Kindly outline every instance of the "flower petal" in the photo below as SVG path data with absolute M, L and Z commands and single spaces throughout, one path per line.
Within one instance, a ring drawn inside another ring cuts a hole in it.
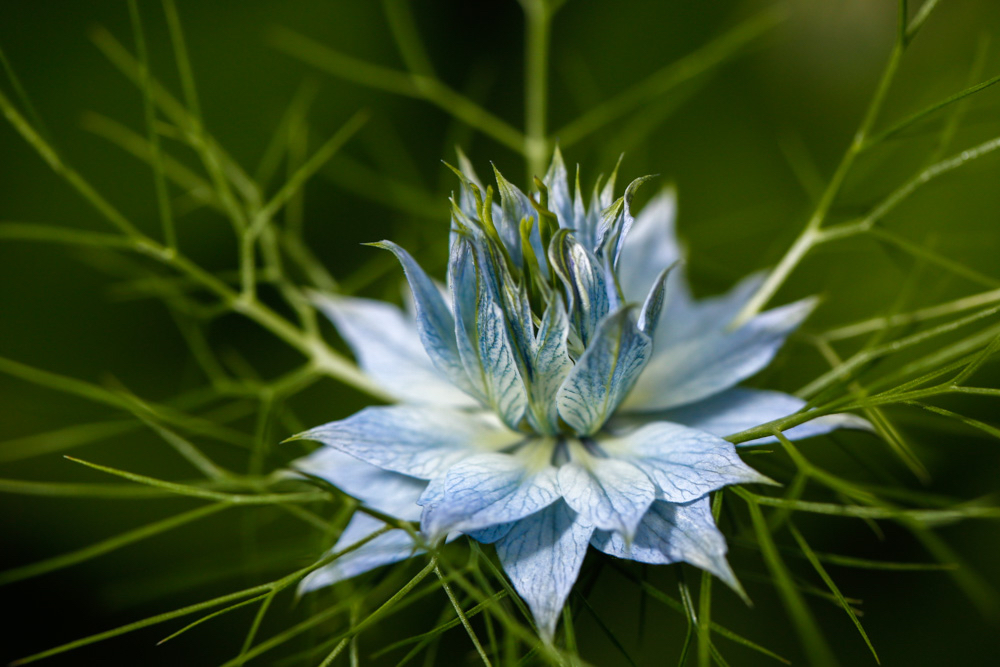
M 546 463 L 540 466 L 529 465 L 520 457 L 508 454 L 487 453 L 471 456 L 451 467 L 445 475 L 431 481 L 419 502 L 425 507 L 421 519 L 421 528 L 432 541 L 452 531 L 471 532 L 499 524 L 515 521 L 538 511 L 558 500 L 560 496 L 556 468 Z
M 655 413 L 635 415 L 645 421 L 651 419 L 674 422 L 724 437 L 797 413 L 805 407 L 806 402 L 794 396 L 780 392 L 736 387 L 696 403 Z M 848 428 L 872 431 L 873 426 L 866 420 L 853 414 L 826 415 L 787 430 L 784 435 L 791 440 L 803 439 L 828 433 L 839 428 Z M 740 446 L 765 444 L 777 441 L 773 436 L 741 443 Z
M 383 241 L 373 245 L 389 250 L 394 253 L 401 264 L 410 286 L 414 301 L 417 329 L 425 350 L 436 368 L 440 371 L 454 384 L 467 393 L 474 395 L 475 391 L 466 373 L 457 348 L 454 317 L 440 290 L 408 252 L 393 242 Z
M 562 226 L 571 227 L 575 217 L 574 204 L 570 194 L 567 171 L 560 149 L 556 147 L 551 164 L 543 180 L 548 192 L 548 209 L 556 213 L 560 222 L 566 223 Z
M 311 454 L 292 463 L 293 468 L 306 474 L 321 478 L 374 509 L 403 520 L 412 521 L 419 520 L 421 508 L 416 502 L 427 486 L 427 481 L 384 470 L 331 447 L 322 447 Z
M 531 367 L 533 372 L 531 387 L 532 414 L 536 415 L 534 427 L 544 434 L 551 435 L 557 433 L 559 416 L 556 398 L 559 389 L 565 380 L 573 366 L 568 351 L 569 320 L 562 300 L 557 294 L 548 305 L 542 318 L 534 344 Z
M 651 339 L 637 328 L 628 306 L 624 307 L 603 320 L 593 341 L 576 363 L 557 394 L 559 414 L 580 436 L 596 433 L 615 410 L 631 389 L 648 361 L 652 348 Z
M 724 327 L 701 331 L 699 335 L 661 350 L 658 347 L 623 408 L 632 411 L 647 411 L 660 410 L 696 402 L 729 388 L 764 368 L 773 358 L 789 334 L 796 329 L 815 307 L 816 299 L 807 299 L 764 312 L 732 332 Z M 671 322 L 667 321 L 661 329 L 670 329 Z
M 587 522 L 600 529 L 616 531 L 632 537 L 638 524 L 656 496 L 656 488 L 647 476 L 635 466 L 625 461 L 588 456 L 585 461 L 572 461 L 561 466 L 558 473 L 559 486 L 565 502 Z
M 443 407 L 397 405 L 368 407 L 346 419 L 316 427 L 295 437 L 320 442 L 383 469 L 422 479 L 430 479 L 443 474 L 455 463 L 478 452 L 497 450 L 520 441 L 524 436 L 503 427 L 491 414 L 467 412 Z
M 677 504 L 659 501 L 654 503 L 643 519 L 634 538 L 629 544 L 621 534 L 599 531 L 595 532 L 591 541 L 593 547 L 615 557 L 653 564 L 664 564 L 686 562 L 712 573 L 742 595 L 742 588 L 728 564 L 725 557 L 727 550 L 725 539 L 716 526 L 710 508 L 708 496 L 683 504 Z
M 530 608 L 543 640 L 551 642 L 563 606 L 579 573 L 594 528 L 587 525 L 563 502 L 558 502 L 537 513 L 516 523 L 507 535 L 496 543 L 497 556 L 514 587 Z
M 653 198 L 636 217 L 627 238 L 621 245 L 619 261 L 617 265 L 620 283 L 628 302 L 641 302 L 661 271 L 682 259 L 682 252 L 675 237 L 676 191 L 672 187 L 664 190 Z
M 469 406 L 475 405 L 475 401 L 449 381 L 435 368 L 420 341 L 415 322 L 394 305 L 374 300 L 326 295 L 318 295 L 315 299 L 316 306 L 332 320 L 338 331 L 353 351 L 361 368 L 393 396 L 406 402 Z
M 534 219 L 530 237 L 530 244 L 543 270 L 547 270 L 545 263 L 544 249 L 541 240 L 538 221 L 538 216 L 528 197 L 516 186 L 505 179 L 494 165 L 494 173 L 498 186 L 501 202 L 502 216 L 497 227 L 500 235 L 508 249 L 515 264 L 522 265 L 523 255 L 521 248 L 520 225 L 523 218 Z
M 527 408 L 527 393 L 518 364 L 519 356 L 513 345 L 509 323 L 497 298 L 494 287 L 495 275 L 490 269 L 485 253 L 477 253 L 468 240 L 458 238 L 452 250 L 449 275 L 456 317 L 456 330 L 459 352 L 468 376 L 476 391 L 511 428 L 517 428 Z
M 378 567 L 403 560 L 419 553 L 410 534 L 403 530 L 395 529 L 375 537 L 356 549 L 347 553 L 325 566 L 309 574 L 299 585 L 298 592 L 302 594 L 351 578 Z M 331 552 L 334 553 L 345 549 L 384 527 L 384 523 L 374 518 L 359 512 L 354 515 Z
M 572 323 L 584 348 L 588 345 L 598 334 L 601 323 L 610 311 L 609 284 L 604 265 L 596 256 L 571 236 L 568 230 L 560 229 L 554 234 L 549 247 L 549 260 L 570 298 L 568 308 Z
M 657 499 L 678 503 L 689 502 L 725 485 L 741 483 L 770 482 L 770 480 L 743 463 L 732 444 L 715 435 L 669 422 L 655 422 L 641 427 L 625 435 L 602 438 L 598 444 L 609 456 L 631 462 L 645 473 L 658 487 Z

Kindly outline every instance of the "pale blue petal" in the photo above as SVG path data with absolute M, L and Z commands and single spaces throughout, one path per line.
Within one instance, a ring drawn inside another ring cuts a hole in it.
M 627 300 L 634 303 L 641 302 L 660 272 L 682 259 L 682 253 L 675 236 L 676 194 L 674 188 L 669 188 L 654 197 L 636 217 L 627 239 L 622 243 L 620 259 L 617 266 L 621 286 Z
M 524 436 L 506 428 L 491 414 L 469 412 L 441 407 L 398 405 L 369 407 L 345 419 L 314 428 L 295 437 L 320 442 L 383 469 L 423 479 L 430 479 L 443 474 L 454 464 L 464 458 L 479 452 L 498 450 L 520 441 Z
M 457 149 L 457 154 L 460 171 L 466 180 L 461 182 L 461 191 L 459 203 L 461 211 L 470 218 L 474 219 L 478 218 L 478 213 L 476 205 L 476 201 L 470 185 L 471 184 L 479 188 L 481 192 L 484 191 L 483 185 L 481 180 L 476 173 L 472 164 L 461 149 Z
M 485 544 L 492 544 L 507 535 L 516 523 L 516 522 L 499 524 L 482 529 L 468 532 L 467 535 L 478 542 Z
M 570 298 L 568 308 L 571 315 L 571 321 L 584 347 L 595 337 L 601 322 L 610 312 L 609 286 L 604 269 L 600 260 L 569 234 L 567 230 L 559 230 L 553 237 L 549 247 L 549 259 L 556 273 L 564 285 Z
M 322 447 L 309 455 L 292 462 L 291 467 L 308 475 L 320 478 L 361 501 L 367 506 L 378 511 L 406 521 L 418 521 L 422 509 L 416 502 L 427 486 L 427 481 L 385 470 L 365 462 L 331 447 Z
M 635 219 L 631 212 L 631 206 L 636 190 L 644 183 L 654 177 L 645 176 L 633 180 L 627 187 L 622 199 L 622 211 L 619 217 L 615 222 L 609 242 L 608 252 L 605 256 L 612 260 L 612 265 L 617 269 L 625 240 L 633 226 Z
M 573 461 L 560 466 L 558 475 L 559 487 L 565 501 L 584 521 L 601 529 L 615 531 L 631 536 L 656 496 L 656 488 L 647 476 L 635 466 L 622 460 L 589 457 L 586 462 Z
M 522 371 L 527 372 L 524 362 L 525 355 L 530 353 L 532 342 L 524 330 L 525 325 L 530 326 L 530 304 L 514 292 L 514 287 L 504 283 L 503 274 L 499 274 L 483 247 L 473 257 L 476 272 L 471 278 L 476 292 L 476 309 L 472 314 L 472 322 L 467 325 L 473 336 L 472 340 L 479 363 L 488 402 L 510 428 L 517 428 L 527 408 L 528 398 Z
M 548 191 L 548 209 L 555 213 L 563 227 L 571 227 L 574 220 L 574 204 L 570 194 L 567 170 L 561 152 L 557 146 L 554 152 L 553 160 L 543 181 Z
M 533 372 L 531 387 L 531 400 L 533 404 L 533 413 L 536 417 L 534 427 L 544 434 L 553 435 L 557 432 L 559 415 L 556 398 L 558 390 L 568 375 L 573 365 L 568 352 L 569 320 L 561 297 L 554 295 L 543 315 L 535 341 L 533 358 L 531 365 Z
M 369 299 L 321 295 L 317 295 L 314 300 L 322 312 L 332 320 L 338 331 L 353 351 L 361 368 L 392 396 L 407 402 L 470 406 L 475 405 L 475 401 L 448 380 L 435 368 L 421 343 L 415 322 L 394 305 Z
M 488 405 L 486 381 L 479 359 L 477 325 L 478 299 L 477 274 L 470 241 L 456 235 L 451 247 L 448 270 L 448 283 L 454 311 L 456 340 L 459 355 L 476 397 Z
M 499 233 L 508 249 L 515 264 L 521 266 L 523 254 L 521 250 L 520 228 L 521 220 L 527 218 L 534 220 L 530 237 L 531 246 L 544 271 L 546 266 L 544 252 L 541 241 L 537 213 L 534 209 L 529 198 L 517 187 L 505 179 L 494 165 L 494 172 L 500 196 L 502 214 L 497 225 Z
M 658 487 L 657 499 L 678 503 L 689 502 L 725 485 L 741 483 L 770 482 L 767 478 L 743 463 L 732 444 L 712 434 L 669 422 L 656 422 L 640 427 L 625 435 L 604 437 L 598 441 L 600 448 L 610 456 L 631 462 L 647 474 Z
M 656 501 L 643 519 L 631 544 L 620 534 L 601 531 L 595 532 L 591 543 L 598 549 L 615 557 L 653 564 L 667 564 L 679 562 L 687 562 L 713 574 L 742 594 L 742 590 L 725 557 L 727 550 L 725 539 L 716 526 L 711 513 L 708 496 L 683 504 L 678 504 Z
M 541 636 L 547 642 L 551 642 L 563 606 L 576 580 L 594 528 L 583 523 L 565 503 L 557 502 L 542 511 L 516 523 L 507 535 L 495 544 L 499 560 L 514 587 L 530 608 Z
M 723 328 L 702 331 L 700 335 L 668 347 L 664 351 L 658 348 L 622 408 L 629 411 L 656 411 L 696 402 L 729 388 L 759 371 L 770 363 L 789 334 L 796 329 L 815 307 L 815 299 L 807 299 L 771 310 L 755 317 L 734 331 Z M 661 329 L 669 329 L 672 323 L 668 320 Z
M 666 292 L 668 275 L 676 264 L 663 269 L 652 284 L 641 309 L 637 325 L 640 331 L 654 339 L 659 322 Z
M 442 477 L 432 480 L 419 502 L 425 507 L 420 521 L 422 529 L 432 540 L 452 531 L 471 532 L 499 524 L 515 521 L 540 510 L 557 500 L 560 496 L 556 468 L 546 463 L 540 466 L 529 465 L 519 456 L 497 453 L 473 455 L 454 465 Z
M 652 346 L 651 339 L 637 328 L 627 307 L 608 316 L 602 323 L 594 340 L 577 362 L 558 392 L 557 399 L 560 416 L 581 436 L 596 433 L 618 406 L 634 384 L 648 361 Z
M 426 352 L 437 369 L 457 386 L 468 393 L 473 394 L 474 390 L 462 364 L 457 347 L 454 317 L 439 287 L 427 275 L 415 260 L 401 247 L 389 241 L 383 241 L 375 245 L 394 253 L 402 265 L 412 292 L 418 332 Z
M 780 392 L 736 387 L 696 403 L 655 413 L 635 415 L 643 420 L 669 421 L 682 424 L 723 437 L 736 434 L 742 431 L 797 413 L 805 407 L 806 402 L 794 396 Z M 852 414 L 836 414 L 819 417 L 785 431 L 784 435 L 791 440 L 803 439 L 825 434 L 840 428 L 848 428 L 872 431 L 872 426 L 867 420 Z M 774 436 L 745 442 L 740 445 L 755 445 L 776 442 Z
M 724 294 L 697 300 L 693 298 L 683 276 L 683 272 L 678 272 L 676 280 L 668 281 L 670 291 L 666 308 L 661 318 L 665 324 L 659 328 L 655 341 L 657 354 L 675 345 L 701 336 L 710 331 L 727 331 L 738 313 L 761 285 L 765 277 L 765 273 L 754 273 L 740 280 L 734 287 Z
M 356 549 L 347 553 L 325 566 L 311 573 L 299 584 L 298 592 L 302 594 L 357 576 L 378 567 L 403 560 L 419 553 L 410 534 L 400 529 L 394 529 L 372 539 Z M 374 518 L 359 512 L 354 515 L 331 552 L 341 551 L 383 528 L 386 524 Z

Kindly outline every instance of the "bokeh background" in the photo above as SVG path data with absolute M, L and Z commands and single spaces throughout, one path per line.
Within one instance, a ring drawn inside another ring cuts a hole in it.
M 586 185 L 624 153 L 623 179 L 655 172 L 679 191 L 679 230 L 690 250 L 689 270 L 699 294 L 718 293 L 749 272 L 775 263 L 793 239 L 859 123 L 892 43 L 897 3 L 886 0 L 784 2 L 787 18 L 723 66 L 670 91 L 566 150 L 567 162 L 580 164 Z M 483 174 L 492 160 L 514 183 L 526 182 L 523 160 L 427 104 L 335 79 L 275 49 L 269 41 L 277 27 L 286 27 L 345 53 L 390 67 L 403 67 L 379 3 L 307 0 L 179 2 L 208 129 L 251 174 L 296 92 L 315 89 L 308 128 L 315 147 L 359 109 L 369 109 L 372 119 L 307 187 L 304 215 L 308 244 L 334 276 L 372 296 L 397 297 L 400 278 L 391 261 L 360 243 L 391 237 L 414 250 L 427 265 L 443 273 L 448 194 L 457 184 L 442 163 L 460 145 Z M 170 312 L 136 283 L 134 261 L 102 251 L 0 241 L 0 356 L 164 402 L 205 383 Z M 315 556 L 295 525 L 264 517 L 257 545 L 240 544 L 243 516 L 235 510 L 71 568 L 0 589 L 6 619 L 0 632 L 0 660 L 7 661 L 85 635 L 261 581 Z M 73 165 L 146 231 L 158 228 L 151 170 L 91 131 L 95 112 L 143 132 L 142 96 L 96 49 L 89 37 L 98 25 L 132 48 L 126 3 L 37 1 L 0 3 L 0 45 L 29 93 L 52 141 Z M 570 0 L 554 20 L 549 125 L 556 128 L 772 4 L 736 1 Z M 830 567 L 844 594 L 863 599 L 863 621 L 885 664 L 988 664 L 1000 653 L 995 608 L 980 609 L 945 572 L 890 573 Z M 516 1 L 416 0 L 410 4 L 439 76 L 517 127 L 523 119 L 523 19 Z M 817 330 L 887 312 L 904 283 L 912 285 L 909 309 L 985 290 L 870 239 L 860 238 L 824 247 L 809 257 L 778 296 L 779 302 L 817 292 L 826 298 L 807 328 Z M 811 441 L 804 451 L 847 476 L 865 480 L 874 466 L 900 485 L 970 500 L 998 492 L 998 443 L 915 409 L 893 409 L 890 414 L 933 474 L 925 488 L 876 439 L 861 435 Z M 943 1 L 908 52 L 878 128 L 1000 72 L 1000 13 L 992 0 Z M 891 214 L 885 224 L 899 234 L 1000 282 L 1000 157 L 986 157 L 934 183 Z M 0 497 L 0 571 L 90 544 L 133 527 L 197 505 L 183 500 L 84 500 L 4 493 Z M 54 453 L 13 461 L 4 456 L 4 444 L 76 424 L 124 419 L 111 409 L 0 374 L 0 479 L 107 481 Z M 104 222 L 7 125 L 0 125 L 0 220 L 104 230 Z M 152 645 L 182 623 L 137 633 L 52 659 L 52 665 L 217 665 L 236 654 L 251 615 L 238 612 L 161 648 Z M 589 597 L 643 666 L 672 663 L 679 650 L 685 621 L 642 598 L 624 577 L 603 571 Z M 863 157 L 833 212 L 835 222 L 864 211 L 913 174 L 935 150 L 943 122 L 934 117 Z M 732 559 L 756 605 L 750 610 L 722 589 L 713 618 L 802 665 L 801 650 L 771 586 L 752 577 L 766 570 L 734 535 Z M 827 518 L 800 522 L 816 550 L 892 560 L 927 561 L 927 553 L 909 533 L 886 523 L 882 539 L 863 522 Z M 235 367 L 248 363 L 263 377 L 272 377 L 298 364 L 299 356 L 255 325 L 232 315 L 213 323 L 209 339 Z M 133 430 L 72 451 L 82 458 L 163 478 L 191 476 L 184 463 L 148 430 Z M 204 265 L 223 272 L 235 266 L 235 249 L 225 220 L 196 208 L 179 218 L 180 245 Z M 1000 586 L 1000 535 L 994 522 L 944 526 L 939 533 L 988 588 Z M 367 399 L 333 381 L 322 381 L 292 399 L 297 418 L 309 425 L 349 415 Z M 947 155 L 1000 134 L 1000 86 L 971 98 Z M 840 608 L 812 598 L 813 609 L 844 664 L 871 664 L 864 644 Z M 760 384 L 792 391 L 826 369 L 815 349 L 796 341 Z M 154 74 L 180 93 L 160 3 L 141 2 Z M 578 619 L 582 654 L 597 665 L 628 664 L 587 616 Z M 404 613 L 394 628 L 366 633 L 363 648 L 427 628 L 419 607 Z M 446 637 L 438 664 L 467 659 L 469 644 L 459 628 Z M 961 399 L 946 406 L 995 424 L 995 401 Z M 264 628 L 266 635 L 304 613 L 309 603 L 285 600 Z M 720 639 L 731 664 L 777 664 Z M 649 580 L 674 593 L 675 572 L 652 569 Z M 210 454 L 235 465 L 243 454 L 206 442 Z M 252 433 L 255 415 L 247 413 L 230 424 Z M 302 450 L 279 450 L 268 464 L 277 466 Z M 272 424 L 275 442 L 291 434 L 286 423 Z M 998 385 L 996 369 L 988 367 L 980 384 Z M 164 140 L 183 161 L 194 159 Z

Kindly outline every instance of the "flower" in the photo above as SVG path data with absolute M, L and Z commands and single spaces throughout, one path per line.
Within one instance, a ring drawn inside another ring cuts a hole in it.
M 805 403 L 784 393 L 734 387 L 769 364 L 787 336 L 813 311 L 814 298 L 769 310 L 732 329 L 733 318 L 761 281 L 758 275 L 744 280 L 725 297 L 694 301 L 677 264 L 681 254 L 673 233 L 674 191 L 666 188 L 634 219 L 630 201 L 644 178 L 630 183 L 623 197 L 613 201 L 614 175 L 584 204 L 578 174 L 572 197 L 562 156 L 556 151 L 551 167 L 530 198 L 496 172 L 500 203 L 460 155 L 461 196 L 453 204 L 447 287 L 433 281 L 405 250 L 387 240 L 374 245 L 393 251 L 403 267 L 412 295 L 409 312 L 379 301 L 339 296 L 322 296 L 316 300 L 354 352 L 361 368 L 400 404 L 372 407 L 297 436 L 327 445 L 294 464 L 299 471 L 322 478 L 376 511 L 419 524 L 428 542 L 464 535 L 494 545 L 503 569 L 532 612 L 542 638 L 550 640 L 589 546 L 616 557 L 648 563 L 686 562 L 711 572 L 739 592 L 741 587 L 726 560 L 726 541 L 713 521 L 708 494 L 726 485 L 770 482 L 742 461 L 724 436 L 800 411 Z M 396 529 L 380 535 L 307 577 L 301 590 L 313 590 L 415 554 L 411 535 Z M 357 512 L 333 549 L 341 550 L 385 527 L 377 518 Z M 851 423 L 848 416 L 819 418 L 788 431 L 789 437 L 808 437 Z

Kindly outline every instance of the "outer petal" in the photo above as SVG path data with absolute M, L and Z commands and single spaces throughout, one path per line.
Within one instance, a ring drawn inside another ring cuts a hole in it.
M 421 343 L 415 322 L 404 314 L 399 308 L 387 303 L 368 299 L 320 295 L 315 298 L 316 305 L 332 320 L 338 331 L 353 351 L 361 368 L 392 395 L 401 400 L 412 403 L 471 406 L 476 404 L 471 398 L 452 384 L 435 369 Z
M 589 457 L 585 463 L 574 461 L 560 466 L 558 476 L 560 490 L 566 503 L 587 522 L 601 529 L 617 531 L 631 538 L 637 526 L 656 496 L 656 488 L 647 476 L 634 465 L 620 460 Z
M 412 538 L 406 531 L 392 530 L 374 538 L 356 549 L 340 557 L 328 565 L 313 572 L 304 579 L 299 586 L 300 595 L 353 577 L 378 567 L 403 560 L 418 553 Z M 385 525 L 380 521 L 362 513 L 356 513 L 334 547 L 333 552 L 341 551 L 374 533 Z
M 518 442 L 523 436 L 503 427 L 492 415 L 466 412 L 454 409 L 398 405 L 366 408 L 348 418 L 314 428 L 295 437 L 320 442 L 383 469 L 423 479 L 430 479 L 443 474 L 455 463 L 477 452 L 496 450 Z
M 632 462 L 658 486 L 657 499 L 678 503 L 689 502 L 728 484 L 766 482 L 771 481 L 743 463 L 732 444 L 712 434 L 667 422 L 656 422 L 641 427 L 623 436 L 609 437 L 599 440 L 600 447 L 612 457 Z
M 510 454 L 488 453 L 472 456 L 456 464 L 443 476 L 432 481 L 419 501 L 425 507 L 421 519 L 421 528 L 432 540 L 453 531 L 470 532 L 521 519 L 540 510 L 558 500 L 560 496 L 556 468 L 546 463 L 538 467 L 527 465 L 522 458 Z
M 496 543 L 498 557 L 512 584 L 531 609 L 541 636 L 546 641 L 551 641 L 564 604 L 578 575 L 594 528 L 587 525 L 563 502 L 558 502 L 514 525 L 508 534 Z
M 425 350 L 436 368 L 458 387 L 474 396 L 475 390 L 466 373 L 460 358 L 456 343 L 454 317 L 438 285 L 434 283 L 409 253 L 393 242 L 383 241 L 375 245 L 393 252 L 402 265 L 411 289 L 416 315 L 417 330 Z
M 331 447 L 323 447 L 291 464 L 296 470 L 325 480 L 374 509 L 403 520 L 414 521 L 419 519 L 421 508 L 416 502 L 427 486 L 427 481 L 404 475 L 387 471 L 365 462 Z
M 707 496 L 685 504 L 677 504 L 658 501 L 653 504 L 641 523 L 633 541 L 629 544 L 621 534 L 599 531 L 594 534 L 591 543 L 598 549 L 615 557 L 653 564 L 666 564 L 678 562 L 687 562 L 712 573 L 742 595 L 742 589 L 725 558 L 727 550 L 725 539 L 714 523 Z
M 618 406 L 635 383 L 649 359 L 652 343 L 649 337 L 637 329 L 627 306 L 603 319 L 594 340 L 577 362 L 558 392 L 557 399 L 560 416 L 582 436 L 596 433 Z
M 665 409 L 696 402 L 729 388 L 764 368 L 773 358 L 789 334 L 796 329 L 812 310 L 816 303 L 814 299 L 807 299 L 765 312 L 732 332 L 724 328 L 702 331 L 699 336 L 656 351 L 625 404 L 624 409 L 632 411 L 652 411 Z M 671 328 L 668 320 L 660 330 Z
M 641 302 L 660 272 L 681 259 L 682 253 L 675 236 L 676 194 L 674 188 L 668 188 L 653 198 L 637 216 L 627 238 L 623 241 L 618 266 L 620 284 L 628 302 Z
M 732 435 L 753 427 L 797 413 L 805 407 L 806 402 L 794 396 L 780 392 L 736 387 L 696 403 L 646 415 L 635 415 L 645 421 L 651 420 L 675 422 L 722 437 Z M 802 439 L 824 434 L 840 428 L 871 430 L 872 426 L 867 420 L 852 414 L 834 414 L 820 417 L 790 429 L 783 434 L 791 440 Z M 775 442 L 777 438 L 769 437 L 750 441 L 741 445 L 755 445 Z

